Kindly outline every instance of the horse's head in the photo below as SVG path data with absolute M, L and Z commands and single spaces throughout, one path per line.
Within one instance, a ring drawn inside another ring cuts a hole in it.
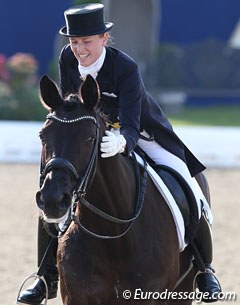
M 72 194 L 76 189 L 84 192 L 91 177 L 95 164 L 98 152 L 99 127 L 95 108 L 99 99 L 99 89 L 95 80 L 89 76 L 82 85 L 78 95 L 70 95 L 66 100 L 62 99 L 56 86 L 47 76 L 43 76 L 40 81 L 40 97 L 43 104 L 49 111 L 46 121 L 40 133 L 40 137 L 42 142 L 41 185 L 41 189 L 37 192 L 36 197 L 37 205 L 43 212 L 45 220 L 49 222 L 59 222 L 67 216 L 71 204 Z

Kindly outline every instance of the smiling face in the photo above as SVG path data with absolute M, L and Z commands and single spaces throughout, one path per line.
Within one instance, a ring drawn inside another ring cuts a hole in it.
M 95 35 L 83 37 L 71 37 L 69 38 L 70 44 L 71 49 L 79 63 L 83 66 L 85 67 L 89 66 L 95 62 L 100 56 L 102 52 L 103 48 L 107 43 L 108 39 L 108 34 L 107 32 L 101 35 Z

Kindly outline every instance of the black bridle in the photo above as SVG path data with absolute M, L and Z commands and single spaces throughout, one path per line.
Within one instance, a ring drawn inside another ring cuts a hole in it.
M 96 126 L 96 136 L 94 146 L 89 161 L 83 174 L 80 176 L 72 163 L 66 159 L 56 157 L 49 160 L 43 169 L 41 175 L 41 179 L 44 180 L 47 174 L 54 169 L 61 169 L 67 172 L 76 182 L 76 184 L 72 192 L 72 198 L 71 207 L 69 215 L 69 218 L 64 226 L 63 231 L 57 226 L 58 235 L 53 234 L 50 230 L 47 223 L 45 221 L 45 228 L 50 236 L 54 238 L 60 238 L 66 231 L 72 220 L 87 234 L 94 237 L 104 239 L 115 239 L 124 236 L 129 231 L 133 224 L 140 214 L 143 204 L 147 179 L 146 164 L 144 168 L 142 179 L 139 172 L 139 168 L 136 160 L 135 153 L 132 154 L 134 164 L 137 187 L 137 194 L 136 203 L 133 216 L 128 219 L 122 219 L 109 215 L 90 203 L 85 197 L 87 190 L 91 183 L 96 173 L 99 142 L 99 132 L 100 126 L 96 118 L 92 116 L 81 116 L 75 119 L 69 120 L 62 118 L 60 118 L 53 114 L 49 114 L 46 119 L 48 119 L 67 124 L 72 124 L 80 121 L 87 120 L 93 121 Z M 78 216 L 76 216 L 76 207 L 81 204 L 99 216 L 111 222 L 119 224 L 128 224 L 127 228 L 120 234 L 112 236 L 106 235 L 101 235 L 88 230 L 81 222 Z
M 81 121 L 88 120 L 93 121 L 96 126 L 96 135 L 94 145 L 88 165 L 87 165 L 83 175 L 80 177 L 77 172 L 77 171 L 70 161 L 66 159 L 62 158 L 53 158 L 48 161 L 44 168 L 43 175 L 44 176 L 53 169 L 60 168 L 66 171 L 72 177 L 77 181 L 77 183 L 73 191 L 73 194 L 78 197 L 81 196 L 85 196 L 87 187 L 90 183 L 89 182 L 90 176 L 95 176 L 96 166 L 95 167 L 98 153 L 99 137 L 99 125 L 96 118 L 92 116 L 81 116 L 75 119 L 71 120 L 61 119 L 56 116 L 52 114 L 48 114 L 47 118 L 63 123 L 70 124 L 75 123 Z

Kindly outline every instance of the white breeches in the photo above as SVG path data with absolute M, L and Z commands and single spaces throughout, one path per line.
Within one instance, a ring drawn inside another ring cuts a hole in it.
M 186 181 L 189 185 L 193 192 L 200 208 L 203 203 L 203 207 L 206 212 L 209 222 L 212 223 L 212 214 L 210 210 L 209 205 L 200 187 L 195 178 L 192 177 L 190 173 L 186 164 L 182 160 L 165 149 L 161 146 L 155 141 L 148 141 L 141 139 L 138 140 L 138 145 L 156 164 L 160 164 L 168 166 L 172 168 L 178 172 Z M 148 138 L 150 137 L 144 130 L 141 134 Z M 201 215 L 201 211 L 199 209 L 199 215 Z

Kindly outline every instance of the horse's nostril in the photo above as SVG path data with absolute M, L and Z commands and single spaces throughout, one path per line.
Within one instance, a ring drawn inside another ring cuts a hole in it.
M 36 194 L 36 200 L 38 207 L 42 210 L 44 210 L 45 206 L 44 201 L 42 199 L 41 193 L 39 190 Z
M 45 214 L 52 218 L 59 218 L 66 214 L 67 210 L 70 208 L 71 204 L 71 194 L 67 192 L 65 193 L 60 193 L 56 192 L 52 193 L 43 193 L 43 191 L 38 191 L 36 194 L 36 202 L 40 210 L 44 211 Z

